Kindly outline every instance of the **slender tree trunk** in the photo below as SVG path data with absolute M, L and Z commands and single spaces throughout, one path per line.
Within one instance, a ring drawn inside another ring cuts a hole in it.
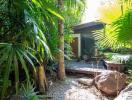
M 58 21 L 58 25 L 59 39 L 59 50 L 60 48 L 59 57 L 59 64 L 58 75 L 60 80 L 64 80 L 65 76 L 65 72 L 64 59 L 64 36 L 63 29 L 64 27 L 63 20 L 59 18 Z M 63 0 L 58 0 L 58 3 L 60 14 L 63 10 Z
M 41 65 L 37 68 L 37 70 L 38 76 L 37 74 L 38 78 L 38 82 L 39 88 L 40 93 L 45 93 L 46 90 L 48 85 L 47 86 L 47 82 L 45 72 L 44 67 L 45 66 Z

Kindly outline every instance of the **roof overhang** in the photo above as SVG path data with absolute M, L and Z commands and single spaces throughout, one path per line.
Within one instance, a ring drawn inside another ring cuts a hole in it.
M 92 30 L 96 30 L 103 29 L 106 24 L 101 22 L 88 22 L 90 23 L 86 23 L 74 26 L 73 29 L 74 33 L 79 33 L 83 31 L 84 29 L 85 31 Z

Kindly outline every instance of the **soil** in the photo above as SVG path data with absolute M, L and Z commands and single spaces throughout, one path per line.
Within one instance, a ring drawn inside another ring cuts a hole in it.
M 46 100 L 111 100 L 115 99 L 113 97 L 109 97 L 104 95 L 98 90 L 97 89 L 94 85 L 90 86 L 85 85 L 78 82 L 78 79 L 81 77 L 69 76 L 67 77 L 66 77 L 65 81 L 58 81 L 58 80 L 55 82 L 50 81 L 49 84 L 49 86 L 50 84 L 49 89 L 47 93 L 47 96 L 52 97 L 49 99 Z M 80 78 L 85 78 L 86 80 L 86 78 L 90 80 L 90 79 L 93 80 L 90 78 L 86 77 L 82 77 Z

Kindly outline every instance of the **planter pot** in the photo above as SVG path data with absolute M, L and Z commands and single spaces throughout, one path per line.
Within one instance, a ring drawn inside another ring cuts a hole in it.
M 115 63 L 110 61 L 106 61 L 108 65 L 107 69 L 109 70 L 113 70 L 114 71 L 115 70 L 121 72 L 125 71 L 124 70 L 124 65 L 120 63 Z

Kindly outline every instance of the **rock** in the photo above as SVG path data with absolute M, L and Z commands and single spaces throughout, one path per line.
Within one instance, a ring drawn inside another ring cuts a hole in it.
M 106 71 L 105 71 L 99 75 L 95 77 L 94 82 L 95 82 L 95 86 L 100 90 L 106 94 L 109 95 L 115 95 L 125 87 L 125 83 L 127 78 L 125 74 L 115 71 L 112 71 L 108 70 Z
M 118 97 L 113 100 L 132 100 L 132 83 L 128 85 L 125 89 L 121 91 L 119 95 L 117 96 Z
M 93 79 L 81 78 L 77 80 L 79 83 L 89 86 L 92 86 L 93 84 Z

